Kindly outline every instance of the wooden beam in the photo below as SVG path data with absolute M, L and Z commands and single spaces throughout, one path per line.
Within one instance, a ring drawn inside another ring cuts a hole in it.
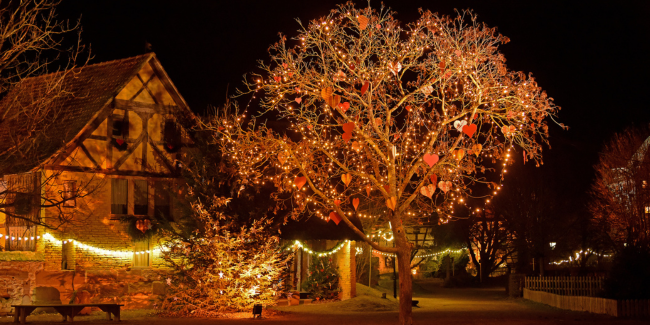
M 152 177 L 163 178 L 177 178 L 177 175 L 173 174 L 157 173 L 152 172 L 134 171 L 124 171 L 108 169 L 99 169 L 88 167 L 74 166 L 52 165 L 45 165 L 43 169 L 50 170 L 64 171 L 79 172 L 85 172 L 101 174 L 109 175 L 124 176 Z
M 101 168 L 101 167 L 92 156 L 88 150 L 82 142 L 79 146 L 84 153 L 95 166 L 97 168 Z
M 113 167 L 116 170 L 120 168 L 121 166 L 129 157 L 135 150 L 143 141 L 146 135 L 145 131 L 141 132 L 139 136 L 135 142 L 127 148 L 126 152 L 118 159 Z
M 176 111 L 177 106 L 170 105 L 152 104 L 150 103 L 134 102 L 122 99 L 115 99 L 116 108 L 138 112 L 147 113 L 161 113 L 165 114 L 170 113 Z

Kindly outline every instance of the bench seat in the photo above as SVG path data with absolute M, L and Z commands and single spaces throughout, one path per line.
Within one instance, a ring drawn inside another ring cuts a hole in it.
M 111 315 L 118 321 L 120 321 L 120 308 L 123 304 L 100 303 L 94 304 L 43 304 L 21 305 L 10 305 L 15 309 L 14 316 L 14 322 L 24 324 L 27 316 L 37 308 L 54 308 L 57 312 L 63 316 L 64 323 L 69 318 L 72 323 L 74 321 L 74 317 L 86 307 L 96 307 L 105 312 L 108 320 L 112 320 Z

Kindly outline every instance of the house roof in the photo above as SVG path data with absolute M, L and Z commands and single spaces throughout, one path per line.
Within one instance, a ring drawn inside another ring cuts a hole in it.
M 0 174 L 10 174 L 26 172 L 40 165 L 73 140 L 127 84 L 150 59 L 155 58 L 154 52 L 134 57 L 89 65 L 71 70 L 44 75 L 25 79 L 8 92 L 0 101 Z M 33 121 L 34 114 L 22 114 L 12 119 L 3 119 L 3 115 L 15 113 L 26 107 L 25 111 L 37 110 L 33 103 L 39 99 L 48 99 L 42 107 L 46 107 L 50 110 L 48 116 L 40 116 L 43 120 Z M 63 92 L 53 91 L 60 95 L 53 98 L 48 98 L 48 91 L 60 88 Z M 20 137 L 28 141 L 20 141 L 17 148 L 15 139 Z M 58 87 L 55 82 L 60 82 Z
M 284 225 L 280 226 L 280 238 L 287 240 L 346 240 L 362 241 L 363 239 L 342 221 L 337 226 L 332 220 L 327 221 L 317 217 L 310 217 L 310 218 L 299 220 L 290 220 Z M 360 220 L 355 216 L 349 217 L 349 219 L 359 230 L 364 231 Z

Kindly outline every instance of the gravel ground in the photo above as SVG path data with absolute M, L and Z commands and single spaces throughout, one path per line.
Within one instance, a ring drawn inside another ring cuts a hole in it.
M 633 325 L 648 324 L 647 320 L 628 320 L 580 312 L 566 311 L 520 299 L 511 299 L 506 296 L 503 289 L 447 289 L 425 285 L 429 292 L 418 294 L 413 298 L 420 301 L 419 308 L 414 308 L 414 324 L 465 325 L 477 324 L 486 325 L 496 325 L 579 324 L 620 324 Z M 191 319 L 163 318 L 157 317 L 150 311 L 123 311 L 122 323 L 154 325 L 235 324 L 239 325 L 256 324 L 279 324 L 332 325 L 359 324 L 396 324 L 398 317 L 397 311 L 377 311 L 373 308 L 386 308 L 386 300 L 382 301 L 366 288 L 363 295 L 352 300 L 334 303 L 285 307 L 276 308 L 282 312 L 275 315 L 267 315 L 262 319 L 241 318 L 237 319 Z M 28 317 L 28 323 L 39 324 L 62 323 L 59 315 L 35 315 Z M 78 316 L 73 323 L 88 324 L 115 324 L 115 322 L 102 320 L 103 315 L 98 313 L 90 316 Z M 14 319 L 4 317 L 0 322 L 9 322 Z

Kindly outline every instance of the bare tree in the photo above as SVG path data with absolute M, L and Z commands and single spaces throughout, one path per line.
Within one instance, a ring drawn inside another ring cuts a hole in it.
M 55 0 L 0 1 L 0 212 L 6 216 L 6 223 L 20 226 L 38 225 L 50 228 L 58 228 L 74 219 L 74 213 L 65 212 L 62 208 L 76 204 L 78 199 L 86 197 L 98 187 L 98 181 L 92 177 L 74 184 L 64 184 L 59 179 L 60 172 L 45 172 L 37 167 L 48 157 L 43 147 L 48 146 L 65 146 L 51 138 L 54 129 L 65 129 L 64 125 L 56 124 L 68 113 L 65 106 L 55 104 L 64 97 L 84 95 L 71 93 L 67 87 L 67 81 L 85 65 L 91 56 L 81 60 L 81 54 L 86 52 L 77 33 L 77 42 L 68 47 L 64 47 L 64 36 L 81 32 L 79 23 L 72 24 L 58 20 L 55 9 L 59 2 Z M 60 212 L 52 215 L 47 221 L 40 212 L 41 208 L 53 208 Z
M 622 132 L 615 134 L 610 141 L 605 144 L 600 154 L 598 163 L 595 167 L 597 176 L 591 191 L 592 201 L 590 205 L 590 209 L 594 217 L 594 221 L 597 227 L 608 241 L 616 250 L 620 250 L 626 245 L 641 246 L 650 244 L 650 153 L 647 149 L 650 145 L 650 132 L 646 129 L 630 128 Z
M 247 80 L 250 92 L 264 90 L 261 105 L 266 114 L 249 122 L 247 111 L 223 118 L 215 118 L 208 127 L 215 131 L 215 138 L 236 166 L 244 186 L 272 182 L 282 192 L 291 194 L 277 201 L 283 207 L 290 207 L 294 218 L 311 216 L 345 223 L 376 250 L 397 255 L 400 283 L 400 324 L 411 324 L 412 289 L 411 268 L 412 246 L 405 231 L 407 227 L 427 222 L 453 219 L 455 204 L 462 204 L 474 186 L 494 183 L 486 177 L 484 161 L 506 160 L 513 145 L 522 147 L 529 160 L 541 160 L 541 144 L 547 140 L 546 117 L 558 109 L 529 75 L 508 70 L 497 46 L 509 40 L 494 29 L 479 23 L 471 12 L 460 12 L 457 17 L 440 16 L 424 10 L 415 22 L 404 25 L 397 21 L 390 10 L 357 9 L 349 2 L 307 26 L 302 25 L 298 36 L 289 41 L 284 37 L 270 47 L 271 63 L 260 65 L 264 73 L 253 75 Z M 380 209 L 379 220 L 394 233 L 395 247 L 386 247 L 374 242 L 356 227 L 347 216 L 362 212 L 364 206 Z M 287 130 L 274 130 L 258 120 L 285 119 Z

